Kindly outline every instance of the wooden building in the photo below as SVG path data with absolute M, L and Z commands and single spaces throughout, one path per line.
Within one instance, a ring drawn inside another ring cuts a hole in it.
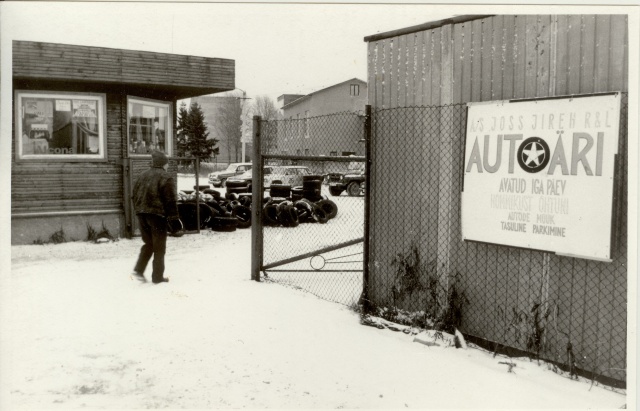
M 90 227 L 98 232 L 105 228 L 114 236 L 131 236 L 135 230 L 135 220 L 129 199 L 131 186 L 137 174 L 149 167 L 151 149 L 160 148 L 170 156 L 176 156 L 176 100 L 231 90 L 235 87 L 235 64 L 234 60 L 96 47 L 23 41 L 13 41 L 13 49 L 14 137 L 12 146 L 11 189 L 12 244 L 29 244 L 59 239 L 63 233 L 66 240 L 85 240 Z
M 393 288 L 394 258 L 416 245 L 424 261 L 432 263 L 439 273 L 456 276 L 469 301 L 463 306 L 461 330 L 471 338 L 490 342 L 490 348 L 506 346 L 532 352 L 526 333 L 545 325 L 543 358 L 565 364 L 570 350 L 579 360 L 578 367 L 620 381 L 626 380 L 627 264 L 627 211 L 626 120 L 623 108 L 614 186 L 611 262 L 594 261 L 531 250 L 462 241 L 460 215 L 466 121 L 465 103 L 614 92 L 622 92 L 623 107 L 628 88 L 629 56 L 627 15 L 523 15 L 461 16 L 365 37 L 368 50 L 368 100 L 374 112 L 374 139 L 371 150 L 370 284 L 369 296 L 377 305 L 389 305 L 395 295 L 387 291 Z M 393 109 L 430 106 L 429 110 L 416 110 L 406 123 L 400 118 L 411 111 Z M 535 316 L 541 304 L 550 309 L 547 317 Z M 409 206 L 396 213 L 399 199 Z M 434 119 L 429 128 L 425 112 Z M 384 124 L 386 116 L 394 119 Z

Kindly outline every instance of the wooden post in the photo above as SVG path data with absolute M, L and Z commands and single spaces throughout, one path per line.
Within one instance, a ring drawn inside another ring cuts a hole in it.
M 260 116 L 253 116 L 253 128 L 252 177 L 252 224 L 251 241 L 252 245 L 251 266 L 251 279 L 255 281 L 260 281 L 260 273 L 263 263 L 263 231 L 262 214 L 263 200 L 263 160 L 261 150 Z
M 130 158 L 123 158 L 121 162 L 123 169 L 123 200 L 125 219 L 125 227 L 124 232 L 125 238 L 131 239 L 133 236 L 134 225 L 133 224 L 133 218 L 135 218 L 135 211 L 132 206 L 132 202 L 131 167 L 132 167 Z

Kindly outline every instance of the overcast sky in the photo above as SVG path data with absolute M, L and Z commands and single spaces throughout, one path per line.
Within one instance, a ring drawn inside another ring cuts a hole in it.
M 363 38 L 368 35 L 402 28 L 452 16 L 451 11 L 440 6 L 425 5 L 337 4 L 230 4 L 194 3 L 53 3 L 9 2 L 2 6 L 2 34 L 3 46 L 11 39 L 119 48 L 233 59 L 236 64 L 236 86 L 247 91 L 249 96 L 265 94 L 273 98 L 285 93 L 304 94 L 356 77 L 366 81 L 367 49 Z
M 1 3 L 0 45 L 7 51 L 13 39 L 129 49 L 233 59 L 236 65 L 236 86 L 246 91 L 250 97 L 265 94 L 275 99 L 285 93 L 306 94 L 355 77 L 366 81 L 367 51 L 365 36 L 412 26 L 461 14 L 554 13 L 554 6 L 527 7 L 474 5 L 392 4 L 345 4 L 333 3 L 265 4 L 162 2 L 8 2 Z M 573 13 L 588 13 L 585 7 L 575 6 Z

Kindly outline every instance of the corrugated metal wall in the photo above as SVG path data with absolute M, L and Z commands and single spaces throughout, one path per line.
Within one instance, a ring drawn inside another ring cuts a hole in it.
M 535 15 L 503 15 L 485 18 L 370 42 L 368 48 L 369 103 L 374 108 L 387 108 L 417 105 L 435 105 L 466 102 L 538 97 L 610 91 L 628 91 L 627 15 L 571 15 L 567 16 Z
M 465 118 L 459 110 L 435 107 L 427 114 L 438 118 L 427 127 L 421 117 L 412 122 L 383 120 L 375 132 L 372 148 L 371 215 L 372 298 L 382 305 L 388 296 L 375 290 L 387 280 L 384 273 L 392 271 L 391 259 L 417 241 L 426 261 L 436 258 L 439 269 L 460 273 L 470 301 L 463 317 L 463 331 L 471 335 L 526 350 L 524 343 L 514 331 L 510 312 L 529 312 L 536 303 L 554 301 L 554 335 L 546 333 L 551 350 L 543 355 L 550 359 L 564 362 L 566 342 L 570 342 L 582 368 L 620 380 L 626 380 L 626 237 L 627 211 L 626 118 L 623 114 L 614 204 L 613 262 L 608 263 L 556 256 L 552 254 L 483 244 L 462 243 L 460 233 L 460 199 Z M 628 28 L 627 15 L 499 15 L 383 38 L 369 40 L 369 101 L 374 111 L 399 107 L 443 105 L 470 102 L 616 91 L 626 92 L 628 88 Z M 400 199 L 411 204 L 411 212 L 392 213 Z M 400 239 L 390 245 L 389 238 Z

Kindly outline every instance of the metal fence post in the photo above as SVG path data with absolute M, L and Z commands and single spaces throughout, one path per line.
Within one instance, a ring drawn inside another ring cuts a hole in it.
M 364 239 L 363 248 L 363 282 L 362 297 L 363 311 L 366 313 L 370 312 L 372 308 L 370 303 L 369 294 L 369 241 L 370 243 L 369 234 L 370 202 L 371 194 L 371 154 L 370 150 L 371 146 L 372 128 L 372 113 L 370 105 L 366 105 L 365 110 L 365 173 L 364 230 L 363 234 Z
M 194 167 L 195 165 L 195 179 L 196 185 L 195 189 L 196 197 L 196 219 L 198 223 L 197 230 L 198 233 L 200 233 L 200 198 L 199 175 L 199 164 L 200 160 L 199 157 L 196 157 Z
M 260 132 L 261 116 L 253 116 L 253 137 L 252 142 L 253 146 L 252 159 L 253 165 L 252 170 L 252 198 L 251 207 L 252 211 L 251 240 L 252 247 L 251 264 L 251 279 L 255 281 L 260 281 L 260 273 L 263 263 L 263 229 L 262 218 L 263 180 L 263 160 L 261 151 L 261 134 Z

